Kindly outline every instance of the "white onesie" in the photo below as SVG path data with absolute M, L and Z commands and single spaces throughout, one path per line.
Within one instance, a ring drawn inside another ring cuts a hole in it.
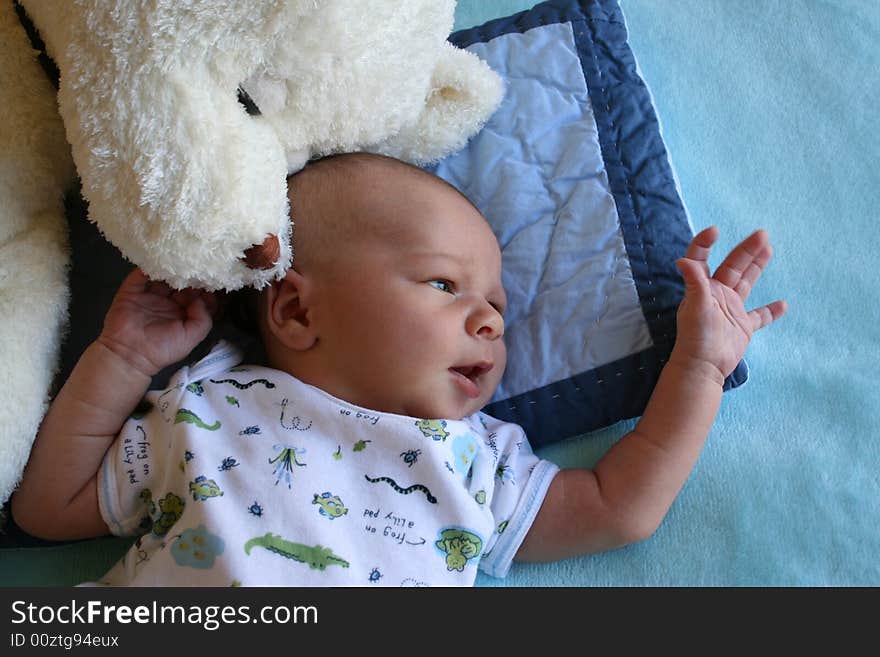
M 521 428 L 480 413 L 458 420 L 429 420 L 371 411 L 348 404 L 281 371 L 258 366 L 236 367 L 242 356 L 236 347 L 222 341 L 201 361 L 176 373 L 165 391 L 151 391 L 108 450 L 98 474 L 98 498 L 101 513 L 114 535 L 144 534 L 99 583 L 114 585 L 444 586 L 473 584 L 478 566 L 489 575 L 504 577 L 541 504 L 558 467 L 534 456 Z

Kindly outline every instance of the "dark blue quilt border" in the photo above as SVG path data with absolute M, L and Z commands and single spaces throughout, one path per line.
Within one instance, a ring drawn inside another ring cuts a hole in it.
M 454 33 L 449 41 L 462 48 L 510 33 L 521 33 L 539 26 L 565 22 L 571 23 L 599 134 L 599 140 L 642 310 L 653 342 L 652 348 L 597 368 L 487 406 L 485 410 L 493 416 L 523 425 L 534 447 L 594 430 L 641 414 L 675 342 L 675 313 L 685 289 L 673 261 L 683 256 L 692 233 L 670 169 L 650 93 L 639 76 L 628 42 L 624 18 L 616 0 L 550 0 L 518 14 Z M 746 381 L 748 369 L 742 361 L 725 382 L 725 391 Z

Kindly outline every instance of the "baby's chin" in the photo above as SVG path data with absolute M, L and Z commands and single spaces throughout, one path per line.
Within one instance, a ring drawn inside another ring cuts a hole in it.
M 424 398 L 420 400 L 412 400 L 408 407 L 410 412 L 404 412 L 400 414 L 425 419 L 436 419 L 459 420 L 481 411 L 490 400 L 497 386 L 494 382 L 484 382 L 482 390 L 478 397 L 471 398 L 454 389 L 449 391 L 443 390 L 437 395 L 431 398 Z
M 491 396 L 486 388 L 476 397 L 471 398 L 444 381 L 442 386 L 425 386 L 419 391 L 415 385 L 408 388 L 400 386 L 377 390 L 373 388 L 360 391 L 349 389 L 334 390 L 331 385 L 321 388 L 341 400 L 368 410 L 427 420 L 434 419 L 460 420 L 481 410 L 488 402 Z
M 420 403 L 409 404 L 397 412 L 402 415 L 409 416 L 419 419 L 435 419 L 460 420 L 481 410 L 487 402 L 481 399 L 476 399 L 465 402 L 454 400 L 450 401 L 430 400 Z

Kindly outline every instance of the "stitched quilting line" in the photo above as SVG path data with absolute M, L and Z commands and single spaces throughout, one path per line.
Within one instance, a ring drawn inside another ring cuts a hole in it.
M 608 140 L 616 158 L 616 164 L 629 174 L 629 168 L 624 166 L 621 147 L 619 141 L 615 138 L 617 127 L 610 112 L 611 102 L 611 96 L 608 92 L 608 88 L 603 84 L 605 80 L 605 73 L 599 65 L 596 53 L 595 30 L 590 30 L 589 34 L 590 54 L 600 79 L 600 89 L 605 105 L 608 120 L 612 128 L 612 134 Z M 643 263 L 648 274 L 647 281 L 647 287 L 653 287 L 655 270 L 652 266 L 652 262 L 647 257 L 650 249 L 643 237 L 643 229 L 642 216 L 636 212 L 632 190 L 632 184 L 628 176 L 624 174 L 624 183 L 623 196 L 629 205 L 629 209 L 636 220 L 638 245 L 642 249 L 643 257 L 636 259 L 630 253 L 630 259 Z M 667 324 L 662 322 L 661 312 L 657 307 L 657 298 L 653 294 L 650 298 L 655 310 L 653 318 L 655 325 L 660 327 L 662 332 L 659 341 L 654 341 L 654 347 L 658 344 L 668 344 L 670 337 L 668 331 L 664 330 Z M 614 21 L 604 21 L 586 17 L 579 23 L 588 23 L 605 22 L 611 24 L 620 25 L 625 31 L 625 23 Z M 658 355 L 658 359 L 661 364 L 667 361 Z M 585 37 L 586 33 L 582 30 L 578 36 Z M 589 88 L 589 80 L 585 73 L 585 79 Z M 669 182 L 669 176 L 663 179 Z M 623 45 L 629 47 L 625 40 Z
M 653 287 L 652 267 L 647 257 L 648 247 L 642 236 L 642 217 L 635 210 L 629 177 L 624 175 L 625 184 L 624 195 L 628 202 L 632 213 L 637 222 L 639 246 L 645 256 L 638 261 L 643 263 L 649 275 L 647 281 L 648 287 Z M 603 84 L 600 88 L 603 97 L 608 118 L 613 130 L 612 137 L 608 142 L 613 146 L 617 160 L 617 164 L 625 171 L 629 172 L 628 168 L 623 166 L 620 144 L 614 137 L 617 131 L 611 112 L 610 96 Z M 625 32 L 626 28 L 625 21 L 618 21 L 588 16 L 583 16 L 579 21 L 572 20 L 573 28 L 575 22 L 595 24 L 600 23 L 620 26 Z M 595 39 L 596 33 L 594 29 L 589 29 L 592 60 L 600 78 L 600 83 L 604 82 L 605 74 L 599 64 L 595 49 L 596 43 Z M 669 336 L 667 331 L 662 331 L 662 341 L 668 344 Z M 658 325 L 661 321 L 661 312 L 657 309 L 654 318 Z M 650 296 L 654 309 L 656 309 L 656 296 Z M 585 81 L 589 90 L 589 81 L 585 74 Z M 605 12 L 605 7 L 600 4 L 600 8 Z M 660 362 L 664 363 L 666 359 L 660 358 Z M 624 46 L 628 47 L 628 43 L 624 41 Z M 669 184 L 669 178 L 663 179 Z M 584 31 L 580 35 L 585 36 Z
M 569 392 L 566 396 L 566 400 L 571 401 L 575 393 L 587 394 L 591 390 L 609 383 L 613 383 L 612 379 L 617 379 L 631 372 L 632 368 L 628 368 L 624 371 L 620 369 L 613 370 L 605 374 L 605 379 L 596 371 L 605 366 L 599 368 L 582 372 L 574 377 L 550 385 L 563 385 L 570 384 Z M 519 415 L 516 410 L 526 402 L 530 405 L 537 403 L 541 404 L 543 408 L 559 402 L 563 395 L 556 393 L 543 400 L 533 400 L 521 399 L 530 392 L 517 395 L 521 400 L 517 403 L 513 403 L 512 399 L 500 400 L 494 404 L 505 402 L 504 407 L 508 411 L 514 411 L 513 415 Z M 655 358 L 659 364 L 658 373 L 667 359 L 657 357 L 656 351 L 649 356 L 644 355 L 648 351 L 653 351 L 653 347 L 627 358 L 638 356 L 638 360 L 644 363 L 646 358 Z M 643 373 L 648 369 L 645 363 L 635 367 L 635 371 Z
M 600 92 L 605 103 L 606 115 L 611 127 L 611 134 L 608 141 L 612 147 L 616 160 L 615 164 L 619 165 L 626 173 L 623 177 L 624 181 L 624 197 L 629 205 L 628 209 L 636 220 L 637 230 L 637 242 L 644 257 L 638 261 L 643 263 L 648 272 L 647 287 L 653 287 L 652 269 L 647 257 L 648 249 L 642 235 L 643 231 L 642 217 L 636 210 L 631 190 L 631 182 L 629 178 L 629 168 L 624 166 L 622 152 L 617 138 L 618 128 L 611 113 L 610 96 L 607 91 L 605 74 L 599 63 L 595 50 L 595 33 L 591 30 L 591 55 L 594 66 L 598 73 L 600 81 Z M 659 322 L 661 318 L 660 311 L 656 311 L 655 320 Z M 652 296 L 651 301 L 656 305 L 656 296 Z M 588 19 L 584 22 L 595 22 Z M 664 333 L 663 338 L 669 337 Z M 589 80 L 587 84 L 589 89 Z

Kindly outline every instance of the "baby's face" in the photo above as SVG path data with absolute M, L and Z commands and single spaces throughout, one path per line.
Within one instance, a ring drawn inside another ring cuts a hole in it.
M 339 245 L 341 256 L 331 275 L 315 280 L 311 320 L 317 322 L 319 347 L 325 350 L 327 372 L 322 387 L 335 396 L 366 408 L 427 419 L 442 418 L 458 419 L 479 410 L 493 395 L 506 365 L 506 351 L 503 339 L 506 299 L 501 280 L 501 253 L 496 239 L 485 220 L 463 197 L 439 184 L 418 180 L 388 188 L 392 199 L 379 204 L 384 231 L 367 231 L 352 244 Z

